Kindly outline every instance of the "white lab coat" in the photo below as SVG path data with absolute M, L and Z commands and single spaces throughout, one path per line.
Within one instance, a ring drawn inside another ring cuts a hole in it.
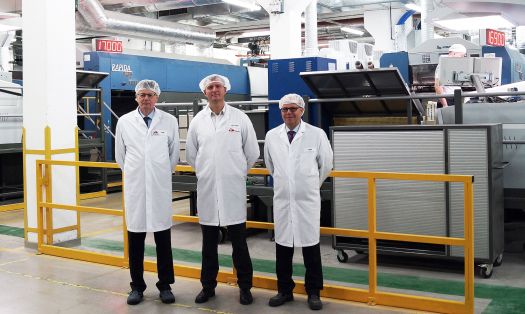
M 190 123 L 187 137 L 186 150 L 186 158 L 189 164 L 194 168 L 198 180 L 197 185 L 197 209 L 200 225 L 224 226 L 233 225 L 245 222 L 247 213 L 246 200 L 246 182 L 247 172 L 257 160 L 260 154 L 255 131 L 251 122 L 246 114 L 237 109 L 225 104 L 224 111 L 224 116 L 217 120 L 215 127 L 211 116 L 212 112 L 208 106 L 198 113 Z
M 273 204 L 275 235 L 275 242 L 283 246 L 292 247 L 303 247 L 316 245 L 320 238 L 320 213 L 321 209 L 320 186 L 330 173 L 333 166 L 333 153 L 327 137 L 323 130 L 302 121 L 293 141 L 289 144 L 285 123 L 267 132 L 265 141 L 264 156 L 266 165 L 274 179 L 274 193 Z
M 125 215 L 128 230 L 132 232 L 154 232 L 169 229 L 172 225 L 172 173 L 179 159 L 179 136 L 177 118 L 157 108 L 148 128 L 137 109 L 122 116 L 118 121 L 116 129 L 115 154 L 116 160 L 123 172 Z

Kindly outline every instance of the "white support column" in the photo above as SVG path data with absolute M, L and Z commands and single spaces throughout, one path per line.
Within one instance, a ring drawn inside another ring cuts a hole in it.
M 394 41 L 395 33 L 395 26 L 402 15 L 404 14 L 405 10 L 397 9 L 390 10 L 364 11 L 364 25 L 366 30 L 371 34 L 375 41 L 374 48 L 386 52 L 395 50 L 395 45 Z
M 23 18 L 23 49 L 24 71 L 23 125 L 26 131 L 26 148 L 30 150 L 44 150 L 44 131 L 47 125 L 51 130 L 51 149 L 67 149 L 75 147 L 76 106 L 75 51 L 75 1 L 67 0 L 24 0 L 22 4 Z M 74 205 L 76 201 L 76 179 L 74 167 L 54 166 L 52 173 L 52 202 Z M 25 178 L 27 193 L 27 227 L 37 228 L 36 179 L 35 160 L 44 159 L 43 155 L 27 154 L 26 159 L 26 171 Z M 53 214 L 53 229 L 76 225 L 77 217 L 76 212 L 54 209 Z M 77 237 L 75 230 L 53 235 L 54 242 L 61 242 Z M 51 159 L 62 160 L 75 160 L 75 153 L 54 154 Z M 36 233 L 28 233 L 28 243 L 36 242 Z
M 434 38 L 434 27 L 429 18 L 429 14 L 434 10 L 433 0 L 421 0 L 421 43 Z
M 304 56 L 309 57 L 318 56 L 319 52 L 318 45 L 318 39 L 317 16 L 317 0 L 313 0 L 306 8 L 305 13 L 305 43 Z
M 257 0 L 257 3 L 262 6 L 265 10 L 269 12 L 270 18 L 270 53 L 272 59 L 294 58 L 301 57 L 301 50 L 302 46 L 301 39 L 301 14 L 305 9 L 313 0 L 284 0 L 284 12 L 280 14 L 271 13 L 269 7 L 271 0 Z

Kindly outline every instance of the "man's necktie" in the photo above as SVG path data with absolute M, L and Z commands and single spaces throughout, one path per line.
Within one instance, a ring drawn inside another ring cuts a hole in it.
M 295 135 L 295 131 L 288 131 L 287 133 L 289 141 L 289 143 L 291 143 Z
M 146 117 L 143 118 L 145 123 L 146 123 L 146 125 L 149 129 L 149 123 L 151 119 L 151 118 L 146 116 Z

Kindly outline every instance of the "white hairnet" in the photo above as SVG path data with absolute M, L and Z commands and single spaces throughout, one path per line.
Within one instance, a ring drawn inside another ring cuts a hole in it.
M 147 79 L 139 81 L 135 87 L 135 92 L 137 93 L 141 90 L 148 90 L 153 91 L 158 97 L 160 94 L 160 88 L 157 82 L 153 80 L 145 80 Z
M 461 53 L 466 54 L 467 51 L 464 45 L 460 44 L 454 44 L 450 46 L 448 51 L 450 52 Z
M 231 88 L 231 86 L 228 78 L 224 76 L 217 74 L 212 74 L 200 80 L 199 86 L 202 92 L 204 93 L 207 87 L 212 83 L 219 83 L 223 85 L 226 89 L 228 92 Z
M 303 99 L 300 95 L 292 93 L 290 94 L 288 94 L 282 97 L 279 102 L 279 109 L 280 109 L 286 104 L 295 104 L 300 107 L 304 109 L 305 108 L 305 104 Z

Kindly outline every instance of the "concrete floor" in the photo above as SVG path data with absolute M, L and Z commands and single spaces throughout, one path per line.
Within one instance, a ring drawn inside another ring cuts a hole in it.
M 253 288 L 255 301 L 253 305 L 243 306 L 238 303 L 238 288 L 219 283 L 216 298 L 201 306 L 192 302 L 200 289 L 199 280 L 177 277 L 173 289 L 177 300 L 175 305 L 164 305 L 158 299 L 158 292 L 155 287 L 156 274 L 146 272 L 145 276 L 148 284 L 144 302 L 137 306 L 128 306 L 125 299 L 129 290 L 129 273 L 126 269 L 35 254 L 34 250 L 24 247 L 23 238 L 0 234 L 0 280 L 5 291 L 0 296 L 0 313 L 111 313 L 160 313 L 174 310 L 178 313 L 242 313 L 246 312 L 297 313 L 308 311 L 305 296 L 297 295 L 296 301 L 277 308 L 267 307 L 267 301 L 276 291 Z M 463 270 L 459 263 L 401 257 L 379 257 L 378 273 L 403 278 L 426 278 L 453 283 L 462 282 Z M 105 252 L 106 247 L 94 243 L 122 243 L 122 220 L 117 218 L 93 214 L 82 214 L 82 249 Z M 489 288 L 493 286 L 504 287 L 525 288 L 525 254 L 521 253 L 505 254 L 503 266 L 496 268 L 491 279 L 486 279 L 476 276 L 475 282 Z M 348 263 L 339 263 L 329 237 L 321 237 L 323 266 L 339 272 L 364 272 L 368 271 L 367 256 L 349 251 L 350 259 Z M 191 223 L 176 223 L 172 229 L 172 247 L 196 255 L 200 254 L 201 238 L 199 225 Z M 409 313 L 413 311 L 377 306 L 371 307 L 365 304 L 323 298 L 326 313 Z M 249 237 L 248 242 L 252 259 L 271 265 L 275 255 L 274 243 L 267 232 L 258 232 Z M 112 208 L 120 208 L 120 193 L 113 193 L 106 197 L 82 201 L 82 205 Z M 0 212 L 0 225 L 21 228 L 23 224 L 23 211 Z M 380 287 L 384 291 L 399 291 L 418 295 L 444 297 L 451 299 L 462 299 L 455 296 L 445 296 L 425 291 L 408 291 L 404 287 Z M 476 297 L 476 313 L 483 313 L 493 301 L 486 297 Z M 174 214 L 189 214 L 188 201 L 174 202 Z M 367 288 L 363 284 L 348 282 L 337 282 L 328 278 L 325 283 Z M 227 242 L 219 246 L 220 255 L 231 256 L 231 244 Z M 174 262 L 200 267 L 200 262 L 189 259 Z M 302 264 L 301 250 L 296 250 L 293 263 Z M 154 247 L 153 236 L 148 234 L 147 244 Z M 123 254 L 118 252 L 109 252 L 116 255 Z M 262 273 L 269 277 L 275 274 Z

